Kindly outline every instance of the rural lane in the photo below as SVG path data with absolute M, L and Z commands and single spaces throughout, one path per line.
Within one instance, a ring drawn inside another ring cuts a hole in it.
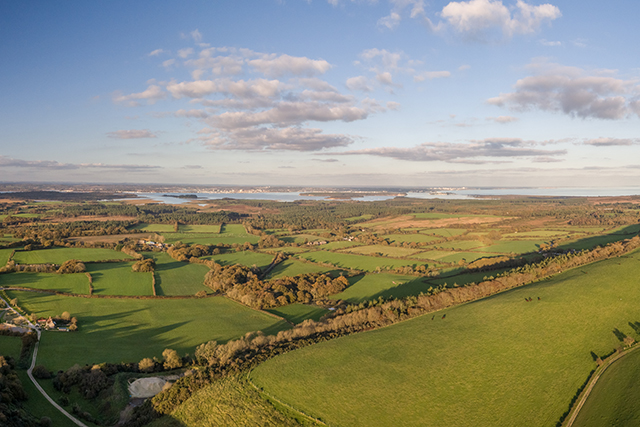
M 575 421 L 582 407 L 586 401 L 590 394 L 596 383 L 604 372 L 615 362 L 624 356 L 637 349 L 640 348 L 640 346 L 636 345 L 625 351 L 618 354 L 610 360 L 609 359 L 599 372 L 590 380 L 588 385 L 585 390 L 582 394 L 580 399 L 575 408 L 565 427 L 571 427 Z
M 16 311 L 4 298 L 0 297 L 4 304 L 17 315 L 23 317 L 28 322 L 28 327 L 36 332 L 38 338 L 34 348 L 31 364 L 27 372 L 30 379 L 34 385 L 49 402 L 57 409 L 74 423 L 81 427 L 89 427 L 77 419 L 54 401 L 39 384 L 33 376 L 32 372 L 35 366 L 39 344 L 41 336 L 41 331 L 25 317 Z M 4 290 L 4 288 L 0 288 L 0 290 Z

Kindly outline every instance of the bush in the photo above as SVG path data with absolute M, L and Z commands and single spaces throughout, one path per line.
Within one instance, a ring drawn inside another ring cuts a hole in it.
M 51 373 L 45 366 L 41 365 L 36 365 L 38 366 L 35 366 L 32 372 L 34 377 L 38 379 L 49 379 L 52 377 Z

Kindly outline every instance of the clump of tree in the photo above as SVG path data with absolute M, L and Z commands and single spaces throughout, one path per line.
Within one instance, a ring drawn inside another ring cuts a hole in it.
M 58 274 L 82 273 L 86 272 L 86 267 L 84 263 L 80 260 L 72 259 L 73 260 L 68 260 L 63 263 L 57 271 Z
M 106 373 L 102 370 L 100 365 L 87 366 L 82 367 L 77 364 L 63 372 L 61 370 L 53 379 L 53 385 L 55 389 L 69 395 L 74 388 L 86 399 L 94 399 L 99 396 L 101 392 L 107 389 L 113 385 L 114 380 L 108 377 Z
M 132 271 L 135 272 L 153 272 L 155 269 L 155 260 L 150 258 L 146 258 L 148 259 L 144 259 L 136 261 L 132 266 Z
M 269 281 L 263 281 L 259 279 L 260 271 L 256 268 L 250 268 L 242 265 L 224 266 L 214 263 L 210 271 L 206 274 L 204 284 L 216 292 L 225 294 L 229 297 L 255 308 L 269 308 L 281 306 L 297 302 L 304 303 L 310 303 L 315 299 L 324 297 L 341 292 L 350 285 L 348 281 L 343 275 L 335 278 L 325 274 L 317 273 L 304 274 L 292 277 L 286 277 Z
M 34 427 L 42 425 L 39 420 L 25 411 L 22 404 L 29 398 L 17 374 L 15 360 L 11 357 L 0 356 L 0 425 L 5 426 L 15 426 Z

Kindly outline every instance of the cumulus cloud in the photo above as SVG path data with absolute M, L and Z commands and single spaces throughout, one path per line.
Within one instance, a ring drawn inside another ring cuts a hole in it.
M 120 130 L 112 132 L 108 132 L 107 135 L 109 138 L 120 139 L 133 139 L 152 138 L 156 138 L 157 136 L 156 134 L 150 131 L 145 129 L 146 130 Z
M 315 60 L 304 57 L 295 57 L 284 54 L 278 56 L 274 54 L 264 55 L 258 59 L 249 60 L 248 63 L 253 68 L 269 77 L 277 78 L 288 74 L 292 74 L 298 76 L 306 76 L 310 77 L 316 75 L 323 74 L 331 68 L 331 64 L 324 60 Z
M 358 76 L 347 79 L 346 86 L 349 90 L 356 91 L 370 92 L 373 90 L 369 83 L 368 77 L 362 76 Z
M 508 123 L 515 122 L 519 120 L 517 117 L 509 116 L 500 116 L 496 117 L 487 117 L 486 120 L 489 121 L 493 121 L 497 123 L 503 124 Z
M 490 104 L 498 106 L 505 106 L 516 111 L 523 111 L 531 109 L 537 109 L 545 111 L 560 112 L 574 117 L 606 119 L 622 119 L 632 113 L 638 114 L 637 103 L 636 99 L 639 89 L 636 81 L 624 80 L 599 73 L 591 73 L 576 67 L 567 67 L 556 64 L 542 62 L 530 64 L 529 69 L 534 70 L 534 75 L 518 80 L 514 86 L 514 91 L 510 93 L 503 93 L 486 101 Z
M 409 161 L 419 161 L 423 162 L 440 161 L 451 163 L 468 163 L 472 164 L 495 163 L 495 158 L 547 158 L 566 154 L 566 150 L 548 150 L 536 148 L 538 144 L 534 141 L 527 141 L 517 138 L 491 138 L 478 141 L 471 141 L 467 143 L 425 143 L 411 148 L 387 147 L 328 153 L 332 155 L 371 155 Z
M 127 95 L 123 95 L 120 93 L 116 93 L 113 98 L 114 103 L 121 103 L 126 104 L 130 106 L 136 106 L 140 105 L 139 100 L 146 100 L 148 104 L 153 104 L 157 101 L 166 97 L 166 93 L 162 89 L 162 88 L 156 85 L 150 85 L 145 91 L 138 93 L 134 93 Z
M 186 48 L 178 50 L 178 55 L 179 57 L 184 59 L 193 54 L 194 53 L 194 49 L 192 48 Z
M 197 139 L 210 149 L 248 150 L 253 151 L 273 150 L 278 151 L 282 150 L 295 151 L 317 151 L 327 148 L 345 147 L 353 143 L 353 138 L 347 135 L 333 134 L 323 134 L 321 129 L 292 127 L 284 128 L 263 128 L 250 127 L 233 129 L 227 132 L 222 132 L 211 130 L 210 135 Z

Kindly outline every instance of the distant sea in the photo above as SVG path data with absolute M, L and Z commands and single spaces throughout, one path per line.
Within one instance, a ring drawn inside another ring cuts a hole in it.
M 492 188 L 452 190 L 440 193 L 416 192 L 407 192 L 407 197 L 425 199 L 471 199 L 479 196 L 484 197 L 511 195 L 534 196 L 579 197 L 595 197 L 640 195 L 640 187 L 602 188 L 556 187 L 558 188 Z M 168 193 L 134 193 L 141 197 L 164 203 L 176 204 L 209 200 L 218 200 L 226 198 L 244 200 L 263 200 L 287 202 L 301 200 L 329 200 L 331 196 L 304 196 L 299 192 L 270 192 L 250 193 L 246 192 L 228 193 L 196 193 L 197 199 L 180 198 L 171 196 L 181 196 L 188 193 Z M 369 196 L 357 197 L 343 200 L 368 201 L 382 201 L 392 199 L 396 196 Z

